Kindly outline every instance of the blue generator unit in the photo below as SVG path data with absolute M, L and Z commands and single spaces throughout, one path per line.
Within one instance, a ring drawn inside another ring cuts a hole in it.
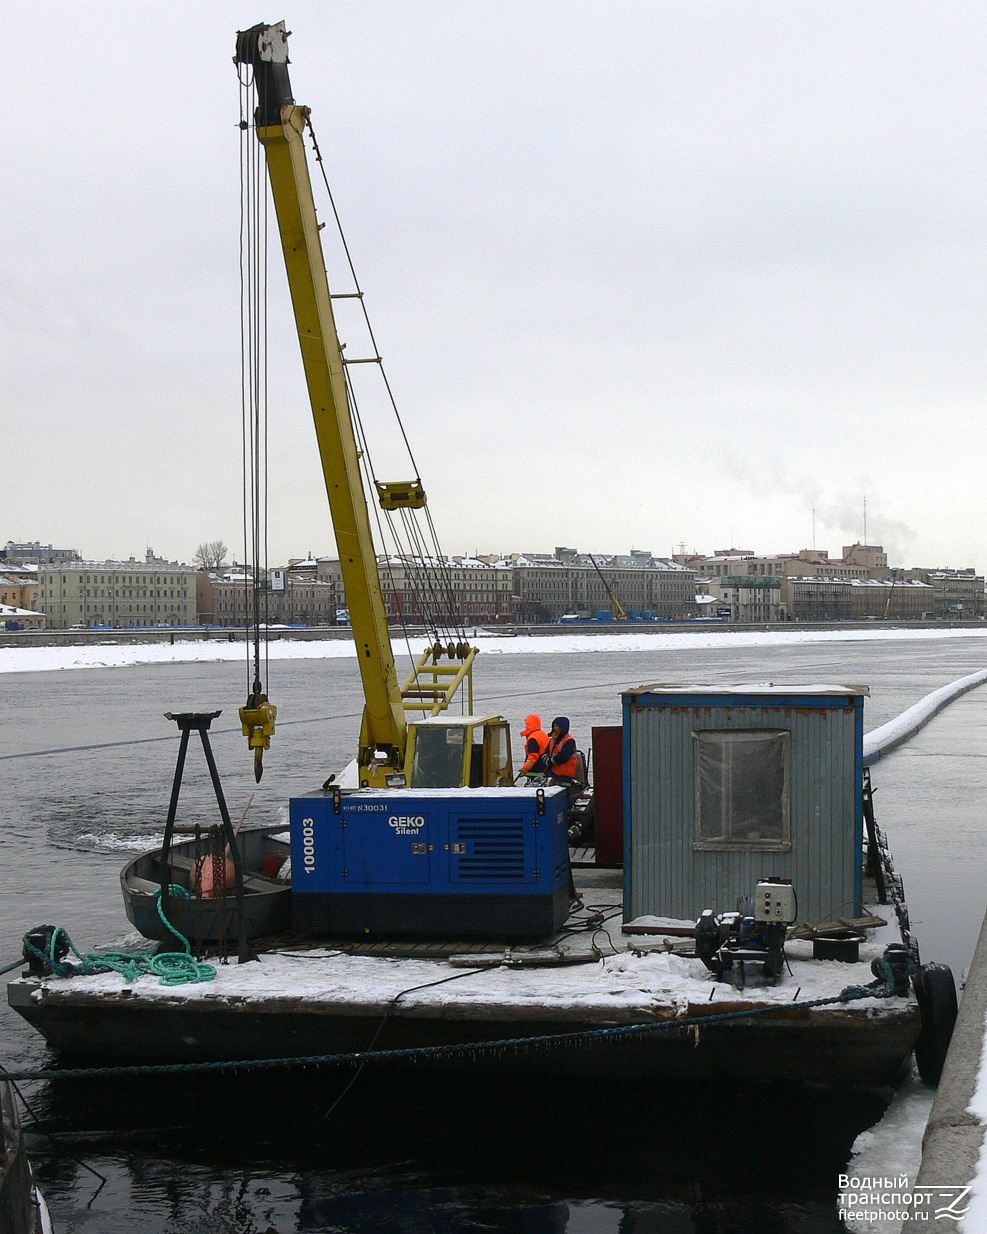
M 472 939 L 537 939 L 551 936 L 560 929 L 569 913 L 571 881 L 567 837 L 568 793 L 564 787 L 463 789 L 365 789 L 347 793 L 334 786 L 291 799 L 292 909 L 295 928 L 314 935 Z

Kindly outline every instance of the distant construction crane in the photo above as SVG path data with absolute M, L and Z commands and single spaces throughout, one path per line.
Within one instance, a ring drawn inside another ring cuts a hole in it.
M 592 554 L 589 554 L 589 558 L 601 581 L 616 612 L 616 620 L 628 620 L 628 615 L 613 589 L 606 579 Z

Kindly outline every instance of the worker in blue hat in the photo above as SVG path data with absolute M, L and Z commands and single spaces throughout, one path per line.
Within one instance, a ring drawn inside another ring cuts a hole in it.
M 569 784 L 576 783 L 579 764 L 576 742 L 570 731 L 570 723 L 568 717 L 558 716 L 552 722 L 547 746 L 542 761 L 542 768 L 555 782 Z

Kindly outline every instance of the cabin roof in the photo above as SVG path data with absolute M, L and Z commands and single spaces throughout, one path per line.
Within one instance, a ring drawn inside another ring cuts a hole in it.
M 800 684 L 761 682 L 729 685 L 701 683 L 692 684 L 674 683 L 659 683 L 637 687 L 623 692 L 622 698 L 632 698 L 644 695 L 676 695 L 731 696 L 735 695 L 754 696 L 823 696 L 827 697 L 852 695 L 869 697 L 869 688 L 863 685 L 823 684 L 818 683 Z

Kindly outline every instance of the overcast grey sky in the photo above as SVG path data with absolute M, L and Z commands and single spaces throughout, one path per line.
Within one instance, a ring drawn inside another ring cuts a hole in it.
M 972 3 L 613 0 L 298 1 L 267 11 L 239 3 L 8 3 L 0 272 L 4 479 L 0 541 L 38 539 L 101 558 L 157 553 L 187 561 L 203 539 L 241 547 L 237 79 L 231 60 L 236 28 L 286 18 L 296 99 L 310 107 L 359 276 L 445 551 L 549 550 L 560 543 L 590 551 L 811 547 L 833 551 L 862 538 L 884 543 L 894 564 L 987 565 L 984 525 L 987 286 L 987 7 Z M 277 244 L 270 284 L 271 560 L 334 549 Z

